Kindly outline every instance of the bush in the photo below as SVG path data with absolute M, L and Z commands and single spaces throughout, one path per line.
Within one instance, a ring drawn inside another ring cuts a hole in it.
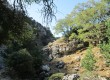
M 77 37 L 78 36 L 74 33 L 72 33 L 69 38 L 69 40 L 76 39 Z
M 7 57 L 7 62 L 10 72 L 10 74 L 15 74 L 10 76 L 13 76 L 17 75 L 17 77 L 22 78 L 30 78 L 34 76 L 33 60 L 33 59 L 29 52 L 25 49 L 22 49 L 9 55 L 8 59 Z
M 104 56 L 106 60 L 106 65 L 109 66 L 110 66 L 110 20 L 109 18 L 106 22 L 106 28 L 105 37 L 106 37 L 102 42 L 100 45 L 101 51 L 101 52 Z
M 110 43 L 106 44 L 107 43 L 103 43 L 100 45 L 101 51 L 101 52 L 104 56 L 106 60 L 106 65 L 109 66 L 110 66 Z
M 35 69 L 36 73 L 38 73 L 39 73 L 40 69 L 40 67 L 42 64 L 42 60 L 44 59 L 42 55 L 42 52 L 36 47 L 33 48 L 28 50 L 31 55 L 33 58 L 33 65 Z M 38 71 L 38 72 L 37 72 L 37 71 Z
M 98 76 L 98 75 L 91 73 L 93 72 L 87 71 L 81 74 L 79 79 L 77 80 L 100 80 Z
M 88 48 L 87 53 L 83 59 L 82 59 L 81 63 L 82 67 L 83 67 L 88 70 L 91 71 L 93 70 L 94 66 L 94 65 L 96 61 L 94 58 L 94 54 L 93 56 L 91 48 Z
M 48 80 L 58 80 L 56 79 L 61 80 L 59 79 L 63 80 L 62 79 L 64 75 L 64 73 L 56 73 L 52 75 L 51 75 Z

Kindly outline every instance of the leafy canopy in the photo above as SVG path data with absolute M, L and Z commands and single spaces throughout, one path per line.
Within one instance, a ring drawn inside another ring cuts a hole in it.
M 54 3 L 54 0 L 14 0 L 13 3 L 14 8 L 19 9 L 23 12 L 26 12 L 25 8 L 25 6 L 26 8 L 25 3 L 31 5 L 33 3 L 37 4 L 41 3 L 43 6 L 41 10 L 42 14 L 44 18 L 44 21 L 49 22 L 51 22 L 53 17 L 55 17 L 56 9 L 56 7 Z M 19 6 L 16 6 L 17 5 Z
M 89 0 L 88 2 L 84 3 L 82 3 L 76 6 L 71 13 L 67 15 L 64 19 L 65 20 L 60 19 L 62 20 L 59 20 L 55 28 L 56 33 L 61 33 L 66 31 L 63 30 L 68 30 L 67 28 L 71 29 L 70 30 L 70 32 L 68 33 L 66 33 L 66 35 L 69 34 L 67 35 L 71 37 L 68 38 L 72 39 L 73 38 L 78 39 L 82 41 L 91 43 L 95 42 L 97 44 L 101 42 L 105 37 L 106 28 L 105 23 L 106 21 L 109 17 L 110 16 L 109 12 L 109 8 L 108 4 L 109 6 L 108 2 L 106 2 L 102 0 L 102 1 Z

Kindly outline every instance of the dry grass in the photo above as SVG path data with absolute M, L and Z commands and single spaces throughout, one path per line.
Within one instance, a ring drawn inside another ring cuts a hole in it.
M 79 56 L 80 58 L 81 59 L 85 56 L 86 50 L 82 50 L 84 51 L 78 51 L 75 53 L 70 55 L 66 55 L 63 57 L 55 59 L 53 62 L 60 61 L 61 61 L 65 62 L 66 66 L 65 64 L 65 68 L 60 70 L 61 73 L 63 71 L 64 73 L 64 71 L 68 73 L 75 73 L 75 71 L 76 73 L 75 68 L 79 68 L 79 71 L 76 71 L 81 74 L 86 70 L 80 66 L 80 62 L 81 60 L 77 60 Z M 100 48 L 96 47 L 95 46 L 92 50 L 93 53 L 95 57 L 96 61 L 95 65 L 96 67 L 96 68 L 93 72 L 101 76 L 105 76 L 110 77 L 110 67 L 107 67 L 105 64 L 105 59 L 101 53 L 100 52 Z

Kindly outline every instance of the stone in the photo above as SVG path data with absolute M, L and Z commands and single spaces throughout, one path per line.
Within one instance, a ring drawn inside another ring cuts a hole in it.
M 64 76 L 62 80 L 77 80 L 80 76 L 77 74 L 66 74 L 68 75 Z
M 47 77 L 51 76 L 52 74 L 52 72 L 46 72 L 45 75 Z
M 70 49 L 68 45 L 66 48 L 66 51 L 69 51 Z
M 110 79 L 106 79 L 105 77 L 98 76 L 99 80 L 108 80 Z
M 52 54 L 49 54 L 48 59 L 50 61 L 54 60 L 53 59 L 53 58 Z
M 61 47 L 59 48 L 59 52 L 62 52 L 63 51 Z
M 74 69 L 74 70 L 79 71 L 79 68 L 77 67 L 75 68 Z
M 65 63 L 63 61 L 59 61 L 56 63 L 56 67 L 60 69 L 64 67 Z
M 43 71 L 49 72 L 50 71 L 50 67 L 47 65 L 42 65 L 42 67 L 41 67 Z
M 52 74 L 53 73 L 49 72 L 42 71 L 40 74 L 39 78 L 41 78 L 39 80 L 45 80 L 45 78 L 46 78 L 52 75 Z M 39 79 L 35 79 L 37 80 Z
M 54 59 L 59 57 L 58 52 L 59 54 L 59 50 L 58 46 L 52 46 L 51 49 L 52 47 L 51 52 L 52 53 L 50 53 Z
M 75 59 L 77 62 L 81 60 L 81 57 L 80 56 L 76 56 Z

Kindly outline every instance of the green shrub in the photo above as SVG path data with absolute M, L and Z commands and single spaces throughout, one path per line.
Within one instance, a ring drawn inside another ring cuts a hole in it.
M 36 71 L 40 72 L 37 70 L 41 70 L 39 69 L 42 64 L 42 60 L 44 59 L 42 55 L 42 52 L 36 47 L 35 47 L 30 50 L 28 50 L 31 55 L 33 58 L 33 65 L 35 69 L 36 73 L 38 72 Z
M 51 75 L 48 80 L 56 80 L 59 79 L 57 80 L 61 79 L 62 80 L 62 79 L 64 75 L 64 73 L 56 73 L 52 75 Z
M 109 66 L 110 66 L 110 43 L 106 44 L 107 43 L 103 43 L 100 45 L 101 51 L 101 52 L 104 56 L 106 60 L 106 65 Z
M 96 61 L 94 58 L 94 54 L 93 56 L 91 48 L 88 48 L 87 52 L 85 56 L 82 60 L 81 62 L 81 66 L 90 71 L 92 71 L 94 67 L 94 65 Z
M 105 23 L 106 26 L 105 38 L 106 37 L 102 42 L 104 42 L 100 44 L 101 52 L 104 56 L 106 60 L 106 65 L 109 66 L 110 66 L 110 19 L 109 19 L 105 22 L 106 24 Z
M 72 33 L 69 38 L 69 40 L 76 39 L 77 37 L 78 36 L 74 33 Z
M 13 76 L 17 75 L 17 77 L 22 78 L 30 78 L 34 76 L 33 60 L 33 58 L 30 54 L 26 49 L 22 49 L 9 55 L 9 57 L 7 59 L 7 63 L 10 70 L 10 74 L 15 74 L 10 76 Z
M 99 75 L 94 74 L 90 71 L 85 71 L 85 72 L 81 74 L 79 79 L 77 80 L 100 80 L 98 76 Z

